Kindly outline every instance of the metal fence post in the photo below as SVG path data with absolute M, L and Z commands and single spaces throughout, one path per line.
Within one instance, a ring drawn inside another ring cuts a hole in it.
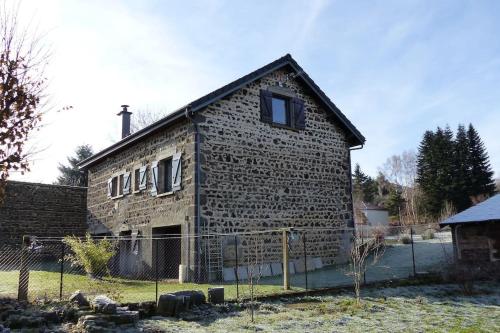
M 305 278 L 305 289 L 307 293 L 308 287 L 308 274 L 307 263 L 307 259 L 306 240 L 306 233 L 304 230 L 303 239 L 303 246 L 304 260 Z
M 30 237 L 25 235 L 22 240 L 22 244 L 20 262 L 19 280 L 18 285 L 18 301 L 27 301 L 28 299 L 29 272 L 28 261 L 28 248 L 30 241 Z
M 158 266 L 158 252 L 159 240 L 157 239 L 154 241 L 156 242 L 155 247 L 155 302 L 158 302 L 158 281 L 159 277 Z
M 412 253 L 413 271 L 413 277 L 416 277 L 416 268 L 415 263 L 414 246 L 413 233 L 413 229 L 411 226 L 410 228 L 411 245 Z
M 238 251 L 237 236 L 234 237 L 235 247 L 235 258 L 236 260 L 235 265 L 236 271 L 235 269 L 236 285 L 237 299 L 239 299 L 239 282 L 238 267 L 239 269 L 238 262 Z
M 61 240 L 61 246 L 60 271 L 60 284 L 59 297 L 60 301 L 62 301 L 63 291 L 63 284 L 64 266 L 65 248 L 65 244 L 63 240 Z

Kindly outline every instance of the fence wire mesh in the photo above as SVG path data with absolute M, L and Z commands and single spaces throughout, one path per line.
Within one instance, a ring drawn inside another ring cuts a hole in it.
M 29 299 L 66 299 L 77 289 L 91 296 L 103 293 L 123 303 L 149 301 L 155 301 L 159 295 L 187 289 L 195 289 L 207 292 L 209 287 L 224 286 L 226 299 L 240 299 L 287 292 L 352 286 L 352 244 L 366 245 L 376 243 L 380 245 L 378 255 L 370 254 L 366 260 L 363 282 L 367 283 L 407 278 L 420 274 L 444 272 L 453 259 L 453 251 L 451 233 L 431 225 L 401 226 L 374 226 L 358 225 L 355 229 L 345 228 L 266 230 L 252 233 L 214 234 L 195 237 L 180 235 L 155 235 L 147 237 L 135 234 L 95 239 L 90 244 L 83 239 L 81 243 L 89 246 L 79 249 L 65 239 L 28 237 L 23 245 L 0 248 L 0 297 L 17 297 L 19 292 L 25 290 Z M 288 256 L 289 290 L 284 290 L 285 260 L 285 251 Z M 105 242 L 104 250 L 97 250 L 95 244 Z

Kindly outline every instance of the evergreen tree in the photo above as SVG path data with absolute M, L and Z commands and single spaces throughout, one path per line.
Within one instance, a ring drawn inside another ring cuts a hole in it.
M 93 151 L 91 145 L 82 145 L 78 146 L 75 152 L 76 157 L 68 157 L 69 166 L 59 164 L 58 168 L 61 174 L 57 179 L 56 184 L 62 185 L 81 186 L 87 186 L 88 181 L 87 176 L 87 171 L 80 170 L 77 165 L 82 161 L 89 157 L 93 155 Z
M 452 202 L 454 207 L 459 211 L 464 210 L 471 206 L 471 201 L 469 197 L 469 189 L 471 186 L 471 171 L 469 147 L 469 141 L 464 125 L 459 125 L 457 131 L 455 140 L 454 161 L 453 190 L 453 197 Z
M 353 198 L 355 202 L 363 201 L 364 202 L 373 202 L 378 191 L 377 184 L 374 179 L 367 175 L 363 172 L 358 164 L 356 164 L 352 177 L 353 179 L 352 183 L 353 189 Z
M 483 195 L 491 196 L 495 191 L 495 183 L 493 177 L 493 173 L 489 161 L 489 157 L 482 141 L 479 135 L 473 126 L 470 123 L 467 133 L 469 149 L 469 159 L 468 163 L 470 168 L 470 185 L 468 193 L 470 197 L 475 197 Z
M 424 194 L 422 205 L 425 211 L 435 214 L 440 210 L 439 198 L 440 194 L 439 190 L 436 186 L 436 173 L 437 165 L 435 156 L 436 154 L 434 150 L 436 138 L 436 134 L 431 131 L 426 131 L 420 144 L 418 149 L 417 166 L 417 181 Z
M 385 208 L 387 208 L 391 216 L 399 216 L 400 218 L 400 212 L 403 207 L 405 201 L 402 195 L 401 191 L 395 188 L 391 188 L 390 192 L 389 192 L 387 200 L 385 202 Z

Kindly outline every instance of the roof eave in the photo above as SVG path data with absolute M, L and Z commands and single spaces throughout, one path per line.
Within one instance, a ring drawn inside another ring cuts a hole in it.
M 298 75 L 308 86 L 332 112 L 335 117 L 348 131 L 347 136 L 348 142 L 351 147 L 365 144 L 365 138 L 315 83 L 290 55 L 287 55 L 222 87 L 173 112 L 162 119 L 146 127 L 99 152 L 78 164 L 79 168 L 84 169 L 96 163 L 109 155 L 122 149 L 136 141 L 164 127 L 185 116 L 185 111 L 187 107 L 191 107 L 190 111 L 195 112 L 200 110 L 220 99 L 240 89 L 249 83 L 266 75 L 273 72 L 278 69 L 287 66 L 291 66 L 298 74 Z M 232 87 L 227 87 L 241 80 L 241 82 Z M 206 97 L 213 94 L 210 98 Z M 265 71 L 263 69 L 269 66 Z

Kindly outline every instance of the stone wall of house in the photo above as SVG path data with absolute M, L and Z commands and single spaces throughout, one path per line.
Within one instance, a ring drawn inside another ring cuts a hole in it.
M 23 235 L 30 235 L 42 237 L 60 237 L 68 235 L 83 235 L 87 229 L 86 218 L 86 208 L 87 188 L 66 186 L 11 181 L 7 183 L 4 205 L 0 205 L 0 246 L 20 246 Z
M 306 86 L 294 79 L 288 79 L 287 72 L 284 68 L 251 83 L 228 96 L 210 105 L 197 115 L 201 137 L 201 215 L 204 234 L 262 231 L 290 227 L 311 229 L 307 232 L 308 254 L 313 257 L 321 257 L 325 264 L 343 261 L 349 245 L 349 236 L 345 229 L 353 223 L 350 183 L 350 153 L 345 132 L 327 117 L 327 113 Z M 260 120 L 260 89 L 278 85 L 279 80 L 306 102 L 306 129 L 299 131 L 276 127 Z M 279 261 L 281 257 L 281 233 L 260 236 L 266 241 L 262 256 L 266 262 Z M 252 251 L 252 237 L 241 236 L 239 241 L 241 260 Z M 221 258 L 223 266 L 231 265 L 229 258 Z M 292 256 L 301 256 L 302 250 L 292 251 Z M 211 245 L 207 242 L 205 252 L 209 254 Z M 221 246 L 235 246 L 222 242 Z
M 153 228 L 169 226 L 180 226 L 183 235 L 194 234 L 194 137 L 193 126 L 188 119 L 162 130 L 119 152 L 107 157 L 102 161 L 89 168 L 88 208 L 89 214 L 88 219 L 91 231 L 95 234 L 107 234 L 118 235 L 138 231 L 143 238 L 152 238 Z M 151 196 L 151 162 L 170 156 L 177 152 L 182 152 L 181 161 L 181 173 L 182 177 L 181 190 L 170 194 L 159 196 Z M 107 197 L 107 182 L 112 176 L 125 171 L 130 172 L 143 165 L 147 165 L 147 189 L 112 199 Z M 194 239 L 183 239 L 181 243 L 181 263 L 194 269 Z M 136 269 L 146 271 L 151 268 L 154 256 L 153 241 L 141 240 L 142 267 Z M 170 243 L 161 244 L 158 251 L 160 260 L 167 258 L 173 249 L 168 249 Z M 178 266 L 170 269 L 178 271 Z

